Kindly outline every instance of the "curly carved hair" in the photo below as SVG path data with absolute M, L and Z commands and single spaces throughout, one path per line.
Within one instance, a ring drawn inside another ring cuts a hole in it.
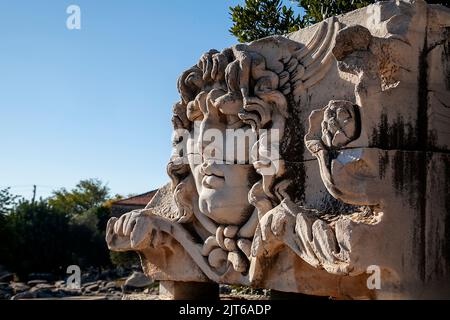
M 284 171 L 284 163 L 278 153 L 272 153 L 278 150 L 283 135 L 285 122 L 287 115 L 287 102 L 285 96 L 279 91 L 280 79 L 279 74 L 267 69 L 265 58 L 260 54 L 250 50 L 247 45 L 238 45 L 219 52 L 215 50 L 211 50 L 203 55 L 197 64 L 183 73 L 178 80 L 178 89 L 181 99 L 174 107 L 172 122 L 174 130 L 183 129 L 190 131 L 193 125 L 193 119 L 202 114 L 198 107 L 198 102 L 218 84 L 223 88 L 225 94 L 215 100 L 219 107 L 231 109 L 222 111 L 226 113 L 232 110 L 239 110 L 235 116 L 250 126 L 257 137 L 257 141 L 253 147 L 257 150 L 258 157 L 252 163 L 256 171 L 261 177 L 252 187 L 248 195 L 249 203 L 255 207 L 260 218 L 280 202 L 285 196 L 286 181 L 278 178 Z M 184 223 L 192 221 L 194 214 L 194 209 L 192 196 L 192 192 L 195 188 L 192 174 L 185 158 L 185 154 L 174 153 L 168 163 L 167 170 L 172 182 L 172 188 L 178 209 L 178 221 Z M 278 169 L 272 173 L 264 171 L 275 164 Z M 274 139 L 270 134 L 271 130 L 278 130 L 278 136 Z M 178 144 L 183 138 L 175 135 L 173 143 Z M 265 142 L 270 140 L 269 149 Z M 279 183 L 275 181 L 284 181 Z M 271 156 L 267 157 L 270 152 Z

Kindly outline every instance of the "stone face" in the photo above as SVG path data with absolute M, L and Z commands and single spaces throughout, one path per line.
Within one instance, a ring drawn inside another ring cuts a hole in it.
M 286 292 L 355 299 L 416 298 L 450 298 L 450 161 L 449 157 L 450 81 L 449 47 L 450 9 L 416 0 L 380 2 L 284 36 L 269 37 L 247 44 L 240 44 L 220 51 L 210 50 L 201 57 L 198 63 L 183 73 L 177 82 L 181 100 L 173 107 L 173 152 L 167 168 L 172 183 L 161 188 L 145 209 L 132 211 L 108 222 L 106 240 L 111 250 L 122 251 L 133 250 L 139 253 L 144 271 L 149 278 L 163 281 L 163 292 L 177 299 L 176 288 L 184 289 L 183 283 L 204 283 L 237 284 Z

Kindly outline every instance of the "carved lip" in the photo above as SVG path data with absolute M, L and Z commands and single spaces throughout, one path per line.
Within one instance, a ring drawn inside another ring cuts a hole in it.
M 217 189 L 222 187 L 225 183 L 225 178 L 223 177 L 212 174 L 207 174 L 203 177 L 202 181 L 202 185 L 206 188 L 213 189 Z
M 205 188 L 214 189 L 218 189 L 222 187 L 225 183 L 225 176 L 223 171 L 213 160 L 209 159 L 202 163 L 200 171 L 204 176 L 202 180 L 202 184 Z

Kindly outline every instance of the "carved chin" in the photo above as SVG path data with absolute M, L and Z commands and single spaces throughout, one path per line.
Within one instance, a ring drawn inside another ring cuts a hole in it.
M 230 198 L 231 195 L 226 193 L 213 190 L 200 193 L 199 204 L 200 211 L 218 224 L 229 225 L 241 225 L 249 219 L 252 211 L 252 206 L 248 203 L 247 198 L 239 197 Z

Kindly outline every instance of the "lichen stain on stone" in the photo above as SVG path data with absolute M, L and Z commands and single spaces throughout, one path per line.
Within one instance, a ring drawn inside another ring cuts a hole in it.
M 388 169 L 390 161 L 389 160 L 389 155 L 387 151 L 383 152 L 385 153 L 380 153 L 379 158 L 379 176 L 380 180 L 384 179 L 384 178 L 386 174 L 386 170 Z
M 450 51 L 450 27 L 446 27 L 448 28 L 445 28 L 444 36 L 446 40 L 447 41 L 444 41 L 443 49 L 441 59 L 442 64 L 443 68 L 442 69 L 444 73 L 446 88 L 448 90 L 450 90 L 450 65 L 449 61 Z
M 291 93 L 287 96 L 288 104 L 288 108 L 290 115 L 290 117 L 286 119 L 285 129 L 282 141 L 281 142 L 280 151 L 282 158 L 288 161 L 302 161 L 305 159 L 303 157 L 305 149 L 304 142 L 305 128 L 309 123 L 302 123 L 306 117 L 302 114 L 302 108 L 300 108 L 301 101 L 297 106 Z
M 287 162 L 286 165 L 286 172 L 284 176 L 286 178 L 291 179 L 293 183 L 289 184 L 289 185 L 286 191 L 295 203 L 303 205 L 305 201 L 305 181 L 307 180 L 306 173 L 305 165 L 301 162 L 297 163 L 293 163 Z
M 421 189 L 425 187 L 426 189 L 426 183 L 427 167 L 429 160 L 429 155 L 427 155 L 423 152 L 397 151 L 395 154 L 391 165 L 393 170 L 392 177 L 393 186 L 398 193 L 401 194 L 406 195 L 409 200 L 409 204 L 411 208 L 417 208 L 422 205 L 419 200 L 426 195 L 424 194 L 420 194 Z
M 443 156 L 444 160 L 444 184 L 446 192 L 445 195 L 445 208 L 446 212 L 445 219 L 445 242 L 443 248 L 444 257 L 446 262 L 447 267 L 450 269 L 450 158 L 447 155 Z M 446 271 L 450 273 L 450 270 Z
M 415 128 L 410 123 L 406 123 L 401 115 L 398 115 L 392 124 L 389 124 L 387 114 L 383 113 L 380 118 L 379 125 L 378 127 L 373 129 L 370 147 L 376 147 L 381 149 L 390 150 L 396 149 L 399 150 L 416 150 L 417 146 L 417 138 L 415 135 Z
M 333 197 L 329 192 L 325 190 L 324 194 L 321 200 L 316 207 L 318 211 L 325 215 L 338 217 L 342 215 L 347 215 L 352 214 L 356 212 L 361 211 L 361 206 L 357 206 L 345 203 Z
M 426 206 L 427 184 L 427 172 L 429 163 L 431 159 L 432 153 L 420 152 L 396 151 L 392 161 L 392 182 L 394 187 L 400 198 L 408 199 L 406 204 L 411 208 L 411 219 L 414 221 L 413 242 L 414 249 L 417 259 L 421 263 L 417 263 L 418 273 L 423 281 L 425 278 L 425 252 L 426 248 L 425 245 L 426 241 L 425 237 L 426 223 Z
M 427 33 L 425 33 L 423 49 L 419 56 L 419 61 L 418 66 L 419 70 L 418 75 L 418 102 L 417 111 L 416 130 L 416 134 L 418 146 L 421 150 L 427 150 L 428 136 L 428 105 L 429 99 L 428 95 L 429 83 L 428 74 L 429 70 L 428 59 L 428 52 L 427 48 L 428 44 L 428 37 Z

